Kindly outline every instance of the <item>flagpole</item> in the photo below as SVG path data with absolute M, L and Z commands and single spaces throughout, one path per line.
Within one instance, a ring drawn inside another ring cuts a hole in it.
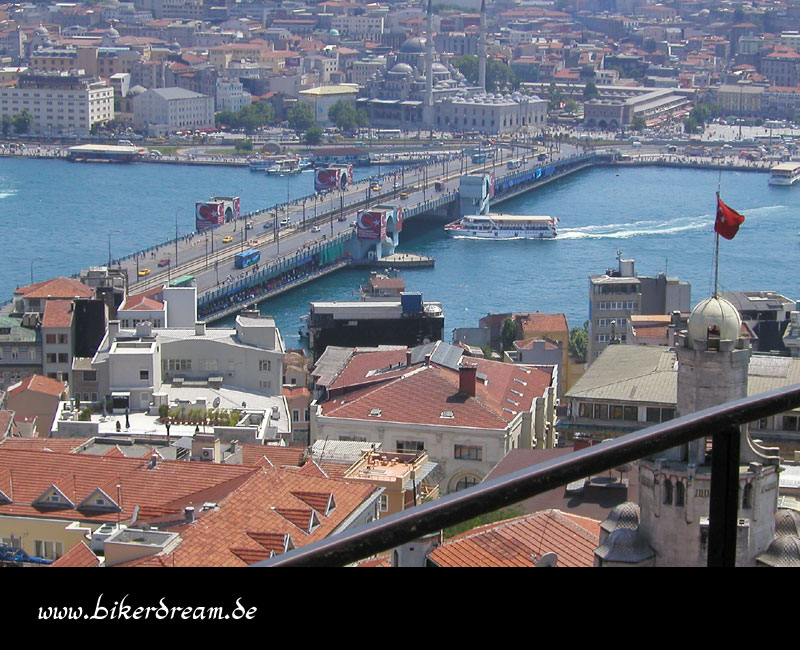
M 715 265 L 714 286 L 714 290 L 713 295 L 715 298 L 718 297 L 718 278 L 719 256 L 719 233 L 715 230 L 715 248 L 714 261 Z M 717 206 L 719 206 L 720 194 L 719 184 L 718 189 L 716 194 L 718 199 Z M 720 175 L 720 181 L 721 179 L 721 173 Z

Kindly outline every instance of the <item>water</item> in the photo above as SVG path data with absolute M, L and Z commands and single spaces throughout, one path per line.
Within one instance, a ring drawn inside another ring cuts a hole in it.
M 556 215 L 560 220 L 558 239 L 546 241 L 491 241 L 450 238 L 441 228 L 444 222 L 412 220 L 405 223 L 400 250 L 436 257 L 436 268 L 402 271 L 408 290 L 424 292 L 424 299 L 443 302 L 447 339 L 452 328 L 476 326 L 479 318 L 491 312 L 536 311 L 566 314 L 570 327 L 583 324 L 588 315 L 588 276 L 616 266 L 616 251 L 636 260 L 636 272 L 647 276 L 663 272 L 691 283 L 693 305 L 713 291 L 714 219 L 719 172 L 648 167 L 623 169 L 599 168 L 583 171 L 501 205 L 503 212 Z M 245 212 L 286 200 L 286 178 L 268 178 L 245 169 L 150 165 L 78 165 L 65 162 L 3 159 L 0 168 L 0 224 L 12 235 L 15 254 L 0 257 L 0 296 L 9 296 L 16 285 L 30 282 L 30 261 L 40 255 L 47 259 L 34 262 L 35 280 L 61 275 L 107 260 L 108 231 L 125 227 L 125 237 L 111 240 L 115 257 L 166 239 L 173 233 L 176 211 L 181 233 L 193 228 L 193 202 L 212 193 L 241 195 Z M 725 290 L 773 290 L 793 298 L 800 297 L 800 283 L 792 265 L 797 255 L 800 188 L 769 186 L 764 173 L 726 172 L 721 175 L 722 199 L 747 218 L 734 240 L 720 242 L 720 289 Z M 370 275 L 368 271 L 345 270 L 262 304 L 261 310 L 274 316 L 290 348 L 298 345 L 297 327 L 311 300 L 352 300 Z M 306 194 L 312 181 L 310 173 L 288 177 L 292 196 Z M 377 170 L 361 168 L 360 175 L 369 175 Z

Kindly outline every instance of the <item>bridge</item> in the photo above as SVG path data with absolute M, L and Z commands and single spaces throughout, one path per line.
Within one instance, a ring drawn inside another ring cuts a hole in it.
M 455 220 L 476 204 L 483 213 L 492 204 L 497 204 L 569 174 L 594 165 L 614 162 L 617 153 L 600 151 L 543 162 L 528 157 L 510 156 L 468 165 L 464 158 L 404 169 L 393 174 L 390 189 L 373 192 L 368 181 L 321 197 L 315 196 L 249 213 L 243 219 L 213 229 L 171 240 L 160 246 L 119 260 L 118 264 L 129 277 L 129 293 L 139 293 L 191 275 L 198 293 L 198 320 L 211 322 L 237 312 L 246 305 L 262 301 L 349 265 L 373 262 L 394 253 L 404 222 L 430 215 Z M 241 269 L 235 269 L 234 260 L 237 253 L 252 249 L 260 250 L 260 263 Z M 365 210 L 382 215 L 384 224 L 371 230 L 356 222 L 360 213 Z M 466 179 L 486 175 L 490 183 L 465 183 Z M 170 259 L 165 267 L 156 266 L 160 259 Z M 139 273 L 145 268 L 151 269 L 144 278 Z M 286 219 L 291 221 L 287 227 L 279 223 Z M 474 189 L 486 186 L 489 192 Z M 515 169 L 507 169 L 511 160 Z

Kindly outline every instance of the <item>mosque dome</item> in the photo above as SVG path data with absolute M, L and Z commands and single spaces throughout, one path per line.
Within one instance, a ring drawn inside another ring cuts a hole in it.
M 37 36 L 49 37 L 49 32 L 47 28 L 42 25 L 39 25 L 38 27 L 34 29 L 34 34 Z
M 402 44 L 400 48 L 400 53 L 424 53 L 426 39 L 419 37 L 411 37 Z
M 412 67 L 409 64 L 400 62 L 402 63 L 398 63 L 391 68 L 390 73 L 401 74 L 411 74 L 413 71 Z
M 336 28 L 331 28 L 328 33 L 328 35 L 333 36 L 339 36 L 340 34 L 339 30 L 335 29 Z
M 706 299 L 699 303 L 691 313 L 688 323 L 688 333 L 690 341 L 707 341 L 709 330 L 713 327 L 717 328 L 721 340 L 737 340 L 741 333 L 742 321 L 738 311 L 732 303 L 721 297 L 715 296 Z
M 432 70 L 435 72 L 449 72 L 448 68 L 446 66 L 439 62 L 433 62 L 432 65 Z
M 109 38 L 118 38 L 120 37 L 120 33 L 112 26 L 113 27 L 109 27 L 104 33 L 104 37 L 105 36 Z

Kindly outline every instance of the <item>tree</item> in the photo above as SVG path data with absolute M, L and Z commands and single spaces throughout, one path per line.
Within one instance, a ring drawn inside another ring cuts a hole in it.
M 15 132 L 19 134 L 27 133 L 33 120 L 33 116 L 25 109 L 24 109 L 12 118 L 12 124 Z
M 509 85 L 513 87 L 518 86 L 518 82 L 514 73 L 510 66 L 489 56 L 486 63 L 486 88 L 488 92 L 494 92 L 504 86 Z M 452 60 L 452 64 L 461 72 L 470 83 L 477 84 L 479 79 L 479 61 L 477 56 L 473 55 L 466 55 Z
M 642 131 L 646 126 L 646 122 L 645 118 L 641 116 L 637 116 L 634 120 L 632 125 L 635 131 Z
M 567 113 L 572 114 L 576 113 L 578 110 L 578 103 L 574 99 L 568 98 L 564 104 L 564 109 Z
M 246 140 L 242 140 L 235 143 L 234 148 L 237 153 L 245 153 L 253 151 L 253 145 L 252 141 Z
M 506 318 L 503 322 L 501 332 L 501 342 L 502 350 L 509 350 L 513 349 L 513 343 L 516 339 L 516 323 L 510 318 Z
M 328 114 L 329 119 L 339 128 L 345 130 L 353 130 L 357 128 L 364 128 L 368 126 L 368 119 L 365 109 L 357 109 L 350 103 L 343 100 L 340 100 L 330 108 Z
M 563 101 L 563 95 L 557 87 L 554 81 L 550 83 L 549 92 L 549 110 L 556 110 L 560 109 Z
M 596 85 L 593 81 L 587 81 L 584 88 L 583 95 L 584 101 L 589 100 L 599 96 L 599 92 Z
M 304 140 L 307 145 L 313 146 L 318 145 L 321 143 L 323 136 L 323 132 L 320 127 L 314 126 L 307 130 L 304 136 Z
M 572 327 L 569 334 L 568 348 L 569 354 L 576 362 L 583 363 L 586 361 L 586 355 L 588 347 L 588 320 L 583 327 Z
M 311 128 L 315 123 L 314 112 L 310 105 L 303 102 L 297 101 L 287 112 L 287 117 L 290 127 L 297 132 L 304 132 Z
M 6 114 L 2 114 L 2 133 L 4 137 L 7 137 L 12 127 L 12 117 Z

